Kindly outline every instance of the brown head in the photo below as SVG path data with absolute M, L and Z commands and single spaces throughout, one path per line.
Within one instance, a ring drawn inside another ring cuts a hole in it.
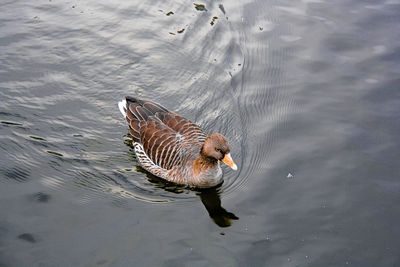
M 217 133 L 213 133 L 208 136 L 205 141 L 201 151 L 200 153 L 203 157 L 208 158 L 212 160 L 220 160 L 225 163 L 229 166 L 234 170 L 237 170 L 237 166 L 233 161 L 230 154 L 230 149 L 227 141 L 225 137 L 221 134 Z

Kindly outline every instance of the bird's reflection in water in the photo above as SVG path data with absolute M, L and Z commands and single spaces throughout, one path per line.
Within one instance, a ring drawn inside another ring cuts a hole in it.
M 223 227 L 227 227 L 231 226 L 231 220 L 238 220 L 239 218 L 234 214 L 224 209 L 221 205 L 221 200 L 219 190 L 219 188 L 212 188 L 208 189 L 202 190 L 197 193 L 209 214 L 211 218 L 218 226 Z
M 204 189 L 189 189 L 188 187 L 170 182 L 146 172 L 142 168 L 138 166 L 137 171 L 145 173 L 149 181 L 156 185 L 156 187 L 164 189 L 166 191 L 175 193 L 180 194 L 188 191 L 188 190 L 196 192 L 196 195 L 198 195 L 209 214 L 210 218 L 220 227 L 227 227 L 231 226 L 232 220 L 238 220 L 239 218 L 234 214 L 224 209 L 221 205 L 220 190 L 222 183 L 215 187 Z

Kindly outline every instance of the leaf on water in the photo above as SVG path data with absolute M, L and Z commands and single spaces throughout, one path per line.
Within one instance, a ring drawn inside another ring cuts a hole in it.
M 29 136 L 30 138 L 35 140 L 46 141 L 45 139 L 40 137 L 34 136 Z
M 211 20 L 210 24 L 213 25 L 215 24 L 215 20 L 219 18 L 217 16 L 213 16 L 212 20 Z
M 32 234 L 28 233 L 22 233 L 24 234 L 20 234 L 18 237 L 18 239 L 20 239 L 31 243 L 35 243 L 36 241 L 36 240 Z
M 194 3 L 195 7 L 197 11 L 207 11 L 207 10 L 204 4 L 198 4 Z
M 11 125 L 20 126 L 23 124 L 11 122 L 5 121 L 1 121 L 2 124 Z
M 60 153 L 48 150 L 46 152 L 53 155 L 60 157 L 62 157 L 64 156 Z

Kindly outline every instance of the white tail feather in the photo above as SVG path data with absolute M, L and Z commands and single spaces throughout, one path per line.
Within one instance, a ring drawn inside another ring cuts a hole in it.
M 124 117 L 125 119 L 126 117 L 126 100 L 124 99 L 118 102 L 118 106 L 120 111 Z

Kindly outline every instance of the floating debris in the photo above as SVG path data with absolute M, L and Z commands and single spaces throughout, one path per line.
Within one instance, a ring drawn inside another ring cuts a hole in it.
M 183 27 L 182 29 L 177 31 L 177 33 L 183 33 L 185 29 Z
M 195 9 L 198 11 L 207 11 L 207 10 L 204 4 L 200 4 L 192 3 L 195 5 Z
M 1 121 L 2 124 L 11 125 L 18 126 L 22 126 L 22 124 L 18 123 L 11 122 L 5 121 Z
M 226 14 L 223 4 L 219 4 L 219 7 L 221 11 L 222 11 L 224 15 Z
M 74 134 L 73 137 L 83 137 L 83 135 L 79 134 Z
M 49 201 L 51 197 L 50 195 L 40 192 L 37 193 L 32 196 L 32 199 L 38 202 L 40 202 L 44 203 Z
M 260 25 L 259 27 L 259 30 L 262 31 L 263 31 L 263 29 Z
M 46 141 L 45 139 L 40 137 L 34 136 L 29 136 L 30 138 L 35 140 Z
M 218 17 L 216 16 L 214 16 L 211 21 L 210 24 L 213 25 L 214 25 L 216 19 L 217 21 Z
M 169 32 L 169 34 L 173 35 L 177 35 L 173 32 Z
M 293 178 L 295 176 L 290 173 L 288 173 L 287 178 Z
M 173 15 L 175 13 L 172 11 L 168 11 L 170 12 L 166 13 L 167 16 Z
M 36 241 L 36 240 L 33 236 L 32 234 L 28 233 L 22 233 L 24 234 L 20 234 L 18 237 L 18 239 L 20 239 L 31 243 L 35 243 Z
M 53 155 L 60 157 L 62 157 L 64 156 L 60 153 L 48 150 L 46 152 Z

